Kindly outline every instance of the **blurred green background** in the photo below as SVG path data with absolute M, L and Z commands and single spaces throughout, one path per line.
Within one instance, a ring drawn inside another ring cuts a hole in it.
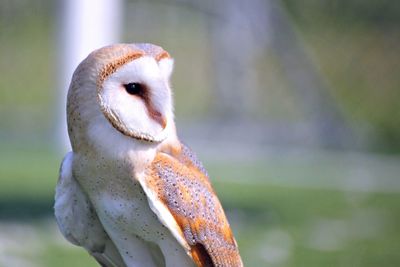
M 173 82 L 178 131 L 204 162 L 232 225 L 246 266 L 400 266 L 400 74 L 400 2 L 387 0 L 282 1 L 252 0 L 245 5 L 239 1 L 221 1 L 220 5 L 212 1 L 167 0 L 125 1 L 121 42 L 152 42 L 162 45 L 175 59 L 175 72 Z M 60 27 L 61 1 L 40 0 L 36 1 L 19 0 L 0 2 L 0 207 L 0 267 L 23 266 L 97 266 L 84 250 L 71 245 L 60 235 L 53 217 L 53 197 L 63 150 L 58 133 L 61 89 L 57 87 L 60 71 Z

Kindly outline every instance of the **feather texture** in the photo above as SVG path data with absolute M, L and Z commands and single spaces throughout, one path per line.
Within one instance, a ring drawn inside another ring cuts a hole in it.
M 70 242 L 83 247 L 104 267 L 168 266 L 225 266 L 236 267 L 243 266 L 235 240 L 221 205 L 211 185 L 205 169 L 188 147 L 178 141 L 174 120 L 172 95 L 169 80 L 173 67 L 173 60 L 161 47 L 150 44 L 117 44 L 96 50 L 87 57 L 74 72 L 68 95 L 67 109 L 68 129 L 73 152 L 67 155 L 62 165 L 59 182 L 56 189 L 55 213 L 61 231 Z M 138 84 L 143 89 L 140 94 L 126 89 L 128 84 Z
M 82 190 L 80 186 L 73 176 L 72 166 L 73 158 L 73 153 L 69 152 L 65 157 L 61 165 L 59 181 L 56 188 L 55 203 L 55 215 L 59 228 L 66 239 L 75 245 L 84 247 L 103 267 L 124 267 L 126 266 L 115 246 L 104 229 L 90 201 Z
M 151 191 L 154 197 L 149 201 L 158 201 L 160 204 L 153 205 L 156 209 L 162 204 L 172 216 L 180 229 L 171 229 L 175 232 L 180 233 L 189 246 L 188 252 L 198 266 L 209 266 L 234 267 L 243 265 L 240 257 L 237 245 L 221 205 L 214 191 L 202 165 L 197 159 L 195 155 L 186 146 L 182 145 L 178 148 L 165 150 L 167 153 L 160 151 L 145 172 L 144 181 L 141 185 L 145 187 L 145 191 Z M 158 216 L 166 216 L 164 212 L 156 212 Z M 159 219 L 163 221 L 164 217 Z

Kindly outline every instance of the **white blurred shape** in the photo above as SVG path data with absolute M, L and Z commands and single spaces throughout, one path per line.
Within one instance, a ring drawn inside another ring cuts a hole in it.
M 66 98 L 69 85 L 73 72 L 79 63 L 92 51 L 103 46 L 118 42 L 120 40 L 122 19 L 124 0 L 68 0 L 68 1 L 59 1 L 58 12 L 60 19 L 58 30 L 58 44 L 59 78 L 60 98 L 58 122 L 58 140 L 60 140 L 60 146 L 64 153 L 70 149 L 70 145 L 67 133 L 66 116 L 65 108 L 66 104 Z
M 267 232 L 265 237 L 259 247 L 260 247 L 259 252 L 261 257 L 266 263 L 273 264 L 280 264 L 286 261 L 290 258 L 292 251 L 293 242 L 292 238 L 287 231 L 279 229 L 274 229 Z
M 311 228 L 312 230 L 309 237 L 308 246 L 313 249 L 321 251 L 336 251 L 344 248 L 344 247 L 348 242 L 350 238 L 348 228 L 348 222 L 341 220 L 336 220 L 320 219 L 313 224 Z
M 0 222 L 0 266 L 15 267 L 34 267 L 38 266 L 30 259 L 35 259 L 43 252 L 44 248 L 43 244 L 37 240 L 42 240 L 33 226 L 27 224 L 16 222 Z

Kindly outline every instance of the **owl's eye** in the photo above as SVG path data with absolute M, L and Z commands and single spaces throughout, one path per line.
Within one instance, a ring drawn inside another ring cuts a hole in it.
M 129 84 L 124 84 L 125 90 L 131 95 L 142 95 L 144 93 L 144 89 L 145 89 L 143 85 L 139 83 L 127 83 Z

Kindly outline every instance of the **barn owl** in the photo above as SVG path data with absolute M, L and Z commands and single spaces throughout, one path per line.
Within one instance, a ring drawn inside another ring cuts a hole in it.
M 173 116 L 173 103 L 169 82 L 173 67 L 173 61 L 169 54 L 160 47 L 150 44 L 117 44 L 94 51 L 78 66 L 73 75 L 67 98 L 67 121 L 72 150 L 65 156 L 61 165 L 55 198 L 55 215 L 59 228 L 67 240 L 86 249 L 104 267 L 163 266 L 174 267 L 185 266 L 243 266 L 235 240 L 221 205 L 211 185 L 206 171 L 193 152 L 178 139 Z

